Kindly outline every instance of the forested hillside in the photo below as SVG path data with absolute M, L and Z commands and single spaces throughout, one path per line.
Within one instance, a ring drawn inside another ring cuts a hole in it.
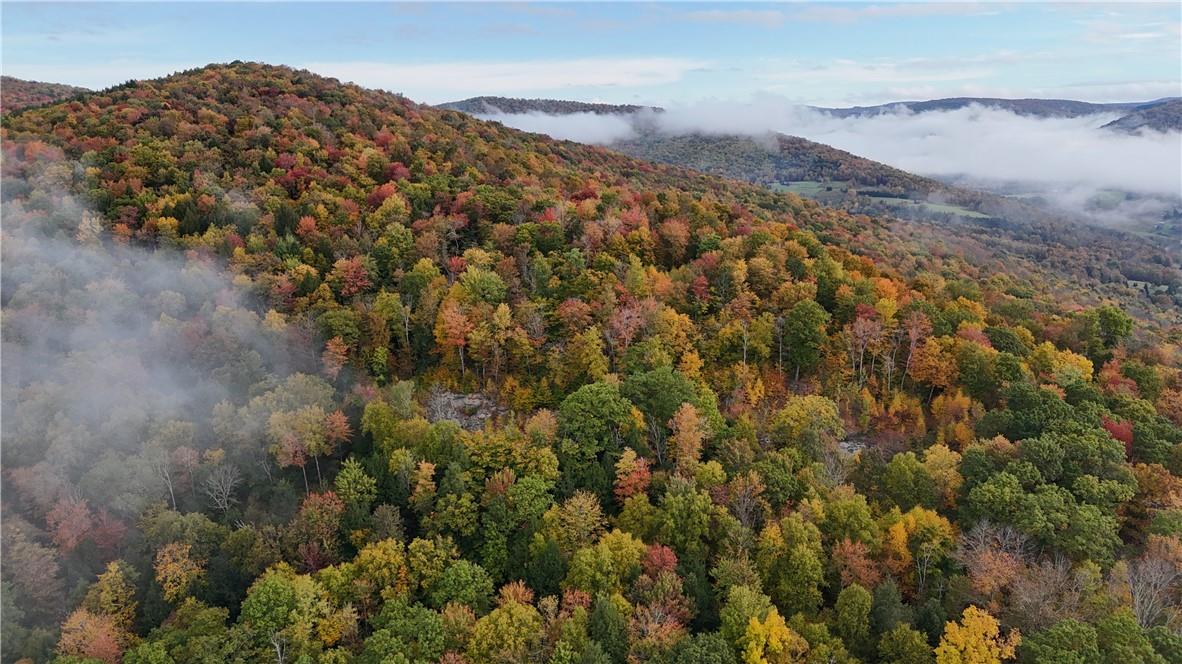
M 960 97 L 920 101 L 896 102 L 874 106 L 819 109 L 838 117 L 869 116 L 900 112 L 921 113 L 931 111 L 945 111 L 974 106 L 1007 110 L 1017 114 L 1039 117 L 1074 117 L 1117 112 L 1128 112 L 1140 109 L 1148 109 L 1177 99 L 1160 99 L 1146 102 L 1108 103 L 1095 103 L 1057 99 L 1020 99 Z
M 784 184 L 801 181 L 847 182 L 859 187 L 881 187 L 902 196 L 914 195 L 920 198 L 945 187 L 937 181 L 914 175 L 835 148 L 802 138 L 772 133 L 760 136 L 694 134 L 666 135 L 647 131 L 633 140 L 619 142 L 612 147 L 641 158 L 664 163 L 677 163 L 692 168 L 765 185 Z
M 0 111 L 10 111 L 32 106 L 55 102 L 87 92 L 84 88 L 66 85 L 25 80 L 3 75 L 0 79 Z
M 878 115 L 898 113 L 918 113 L 955 110 L 973 106 L 1005 110 L 1021 115 L 1040 117 L 1075 117 L 1108 113 L 1134 113 L 1177 103 L 1179 98 L 1165 98 L 1146 102 L 1096 103 L 1056 99 L 1019 99 L 961 97 L 932 100 L 894 102 L 873 106 L 835 107 L 808 107 L 838 117 L 870 117 Z M 528 99 L 491 96 L 482 96 L 442 104 L 438 107 L 478 114 L 498 111 L 504 113 L 536 113 L 563 114 L 577 112 L 591 112 L 607 114 L 627 114 L 649 109 L 661 112 L 662 108 L 633 105 L 621 105 L 547 99 Z
M 807 139 L 775 133 L 752 135 L 665 132 L 651 122 L 654 116 L 592 104 L 602 112 L 630 118 L 636 135 L 610 143 L 610 148 L 640 159 L 689 168 L 796 194 L 851 213 L 875 217 L 892 227 L 892 243 L 908 236 L 924 250 L 951 251 L 985 272 L 997 269 L 1029 279 L 1057 298 L 1083 304 L 1112 300 L 1146 320 L 1154 319 L 1167 326 L 1182 324 L 1182 272 L 1172 220 L 1149 226 L 1142 234 L 1097 225 L 1082 212 L 1068 212 L 1049 204 L 979 191 L 920 176 Z M 587 112 L 579 102 L 537 99 L 478 98 L 441 105 L 479 116 L 502 107 L 514 109 L 509 115 L 543 113 L 559 116 Z M 896 253 L 892 246 L 879 245 L 884 253 Z
M 546 138 L 283 67 L 233 62 L 4 115 L 3 140 L 3 650 L 4 661 L 114 662 L 775 663 L 1179 662 L 1182 534 L 1182 349 L 1165 307 L 1135 314 L 1006 255 L 747 184 Z
M 1154 231 L 1158 236 L 1142 237 L 1130 232 L 1095 226 L 1076 214 L 1050 209 L 1009 197 L 949 185 L 935 179 L 919 176 L 807 139 L 779 134 L 752 136 L 697 134 L 669 135 L 658 132 L 640 132 L 635 138 L 614 143 L 611 147 L 638 158 L 685 167 L 788 191 L 853 213 L 904 219 L 920 226 L 927 242 L 970 243 L 985 234 L 992 245 L 981 250 L 1003 260 L 1015 260 L 1027 266 L 1010 265 L 1009 270 L 1030 269 L 1041 273 L 1046 281 L 1066 280 L 1067 290 L 1084 291 L 1092 288 L 1128 307 L 1144 311 L 1161 308 L 1175 313 L 1182 304 L 1182 277 L 1172 225 L 1167 224 Z M 1128 287 L 1143 282 L 1145 287 Z
M 1139 108 L 1124 116 L 1105 125 L 1104 128 L 1117 131 L 1130 132 L 1145 130 L 1164 132 L 1173 131 L 1182 131 L 1182 99 L 1175 99 L 1166 103 Z
M 662 110 L 658 108 L 627 104 L 610 104 L 548 99 L 527 99 L 490 96 L 481 96 L 437 105 L 441 108 L 475 114 L 496 112 L 509 113 L 534 113 L 555 114 L 590 113 L 612 115 L 623 115 L 637 113 L 644 110 Z

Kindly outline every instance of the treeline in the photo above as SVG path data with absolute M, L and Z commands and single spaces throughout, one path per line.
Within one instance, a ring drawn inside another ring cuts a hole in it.
M 501 113 L 511 114 L 538 113 L 554 115 L 562 115 L 574 113 L 592 113 L 602 115 L 628 115 L 647 110 L 662 111 L 658 108 L 627 104 L 610 104 L 548 99 L 528 99 L 493 96 L 481 96 L 439 105 L 438 107 L 472 114 Z

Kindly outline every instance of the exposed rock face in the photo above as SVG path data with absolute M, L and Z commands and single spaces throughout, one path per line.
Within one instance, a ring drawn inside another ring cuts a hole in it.
M 490 419 L 501 415 L 507 411 L 500 406 L 491 398 L 482 394 L 460 394 L 437 388 L 430 393 L 425 404 L 427 419 L 433 422 L 445 420 L 456 421 L 464 430 L 479 430 Z
M 843 452 L 847 454 L 855 454 L 870 446 L 870 440 L 864 436 L 852 435 L 838 442 L 838 448 Z

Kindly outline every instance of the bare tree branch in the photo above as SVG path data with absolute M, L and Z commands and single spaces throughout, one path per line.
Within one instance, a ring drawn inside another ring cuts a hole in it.
M 242 480 L 237 467 L 232 464 L 226 463 L 216 467 L 207 478 L 204 483 L 204 491 L 210 499 L 212 505 L 224 514 L 239 501 L 234 495 L 235 490 Z

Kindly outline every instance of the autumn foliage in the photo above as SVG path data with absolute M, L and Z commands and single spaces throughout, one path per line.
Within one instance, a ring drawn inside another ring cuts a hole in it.
M 236 62 L 135 83 L 3 117 L 5 355 L 25 360 L 4 375 L 4 656 L 118 661 L 439 662 L 770 662 L 991 664 L 1010 660 L 1065 661 L 1064 644 L 1095 647 L 1094 661 L 1167 661 L 1176 653 L 1182 526 L 1182 353 L 1162 329 L 1088 293 L 1074 307 L 1023 274 L 981 269 L 948 248 L 924 243 L 890 220 L 850 214 L 785 194 L 534 135 L 288 68 Z

